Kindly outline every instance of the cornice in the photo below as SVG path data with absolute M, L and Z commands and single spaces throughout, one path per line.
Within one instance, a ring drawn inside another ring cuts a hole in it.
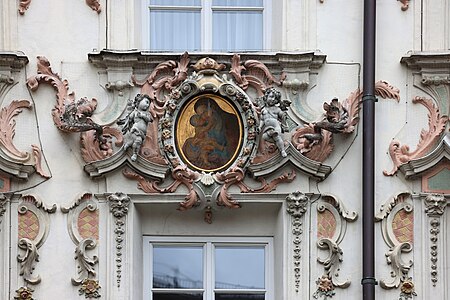
M 450 133 L 447 133 L 444 137 L 439 143 L 434 150 L 425 156 L 417 159 L 414 159 L 400 166 L 399 168 L 402 173 L 404 173 L 406 178 L 412 178 L 416 177 L 429 170 L 439 163 L 442 159 L 446 159 L 450 161 Z
M 27 56 L 20 52 L 2 51 L 0 51 L 0 71 L 6 67 L 6 68 L 10 68 L 10 70 L 19 70 L 23 68 L 29 61 Z
M 89 61 L 95 66 L 99 68 L 124 67 L 141 68 L 152 67 L 166 60 L 177 60 L 184 53 L 174 53 L 156 52 L 140 50 L 119 50 L 105 49 L 98 52 L 93 52 L 88 54 Z M 307 67 L 311 69 L 318 69 L 325 63 L 326 55 L 316 51 L 307 51 L 305 52 L 252 52 L 238 53 L 243 61 L 251 59 L 260 61 L 269 67 L 278 65 L 289 68 Z M 231 59 L 235 53 L 207 52 L 188 53 L 192 61 L 196 61 L 208 56 L 213 57 L 218 63 L 222 63 L 226 65 L 230 65 Z

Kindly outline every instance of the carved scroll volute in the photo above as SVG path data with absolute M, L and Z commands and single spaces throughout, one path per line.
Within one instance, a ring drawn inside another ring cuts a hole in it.
M 414 263 L 410 260 L 406 262 L 403 258 L 404 254 L 412 251 L 413 247 L 414 220 L 413 207 L 409 200 L 410 192 L 400 192 L 388 200 L 385 204 L 381 206 L 380 211 L 375 217 L 375 222 L 381 222 L 381 228 L 384 240 L 389 248 L 388 252 L 385 254 L 386 258 L 387 264 L 391 266 L 391 280 L 381 279 L 380 286 L 385 289 L 400 288 L 401 293 L 400 296 L 406 299 L 412 297 L 415 293 L 414 288 L 410 289 L 403 288 L 406 286 L 414 285 L 409 275 L 409 271 Z
M 390 172 L 386 171 L 382 172 L 387 176 L 393 176 L 397 172 L 401 165 L 407 163 L 412 160 L 425 156 L 429 152 L 430 152 L 439 140 L 443 131 L 445 130 L 448 120 L 448 116 L 441 116 L 439 109 L 434 103 L 433 100 L 422 97 L 415 97 L 412 103 L 419 103 L 426 107 L 428 111 L 428 130 L 422 129 L 419 142 L 415 150 L 411 152 L 408 145 L 401 146 L 400 141 L 392 141 L 389 147 L 389 153 L 394 165 L 392 170 Z
M 324 258 L 318 257 L 317 261 L 324 266 L 324 273 L 317 279 L 317 289 L 313 295 L 314 298 L 325 297 L 330 297 L 334 295 L 336 287 L 342 288 L 346 288 L 351 284 L 350 280 L 340 281 L 339 276 L 340 265 L 343 260 L 343 252 L 340 245 L 345 235 L 347 226 L 347 222 L 355 222 L 358 216 L 356 212 L 350 212 L 345 208 L 343 203 L 336 196 L 329 194 L 323 194 L 319 202 L 317 208 L 318 212 L 317 225 L 317 236 L 318 238 L 317 245 L 319 249 L 328 251 L 328 255 Z
M 0 112 L 0 145 L 9 155 L 12 159 L 19 162 L 23 162 L 28 161 L 30 157 L 29 153 L 18 150 L 13 143 L 13 139 L 15 134 L 15 128 L 16 122 L 13 118 L 21 112 L 23 108 L 31 108 L 30 102 L 26 100 L 16 101 L 11 102 L 7 107 L 3 107 Z
M 98 0 L 86 0 L 86 3 L 91 9 L 99 14 L 100 14 L 101 10 L 101 6 Z
M 28 9 L 30 5 L 32 0 L 19 0 L 19 6 L 18 10 L 21 15 L 24 15 L 26 10 L 28 10 Z
M 354 132 L 356 126 L 359 122 L 359 112 L 361 107 L 362 91 L 356 88 L 341 104 L 337 98 L 332 99 L 330 103 L 324 103 L 324 109 L 326 113 L 322 121 L 309 124 L 304 127 L 300 127 L 292 134 L 292 144 L 305 156 L 315 161 L 324 162 L 332 152 L 334 147 L 332 138 L 334 134 L 350 134 Z M 400 98 L 400 94 L 399 90 L 384 80 L 380 80 L 375 83 L 375 94 L 382 98 L 394 99 L 398 102 Z
M 262 62 L 255 60 L 247 60 L 241 66 L 240 55 L 234 54 L 231 64 L 231 69 L 230 73 L 233 77 L 236 82 L 244 91 L 248 89 L 249 86 L 253 87 L 257 92 L 258 96 L 262 96 L 265 90 L 274 84 L 281 86 L 283 82 L 286 78 L 286 74 L 284 73 L 281 74 L 279 79 L 272 75 L 269 69 Z
M 61 207 L 61 212 L 68 214 L 68 218 L 67 222 L 69 235 L 76 246 L 75 253 L 75 258 L 78 264 L 77 269 L 77 276 L 72 278 L 72 284 L 76 286 L 81 285 L 86 279 L 96 279 L 96 274 L 95 267 L 98 262 L 98 257 L 95 255 L 89 256 L 87 252 L 95 250 L 99 236 L 99 214 L 97 204 L 92 198 L 92 194 L 87 192 L 79 194 L 72 203 L 66 207 Z
M 35 269 L 35 265 L 39 258 L 38 249 L 42 246 L 46 239 L 49 231 L 49 219 L 48 214 L 56 212 L 56 203 L 51 207 L 46 206 L 37 196 L 31 195 L 26 195 L 21 197 L 22 201 L 18 208 L 18 247 L 23 251 L 18 255 L 17 259 L 20 264 L 20 269 L 19 273 L 23 278 L 26 283 L 33 284 L 38 284 L 41 280 L 40 276 L 34 274 Z
M 103 127 L 93 121 L 92 116 L 97 107 L 97 101 L 94 97 L 90 100 L 85 97 L 76 100 L 74 91 L 68 94 L 69 85 L 67 80 L 63 80 L 60 75 L 52 71 L 49 60 L 42 56 L 38 56 L 37 71 L 38 74 L 32 76 L 27 79 L 27 84 L 32 91 L 36 91 L 41 83 L 47 83 L 52 85 L 56 91 L 56 98 L 57 102 L 52 111 L 52 115 L 54 123 L 58 129 L 67 132 L 78 132 L 95 131 L 95 137 L 98 142 L 99 148 L 105 153 L 105 157 L 111 154 L 108 141 L 103 135 Z

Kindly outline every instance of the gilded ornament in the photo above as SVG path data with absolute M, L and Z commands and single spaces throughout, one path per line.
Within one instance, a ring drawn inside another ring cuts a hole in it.
M 101 288 L 98 281 L 93 279 L 84 279 L 79 290 L 79 295 L 85 295 L 85 298 L 100 298 L 101 296 L 98 290 Z
M 16 291 L 16 296 L 14 296 L 14 299 L 21 300 L 34 300 L 33 295 L 34 290 L 30 288 L 26 287 L 21 287 L 17 290 Z

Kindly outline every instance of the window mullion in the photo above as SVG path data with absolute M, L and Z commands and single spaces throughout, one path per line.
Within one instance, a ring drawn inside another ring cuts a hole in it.
M 202 49 L 202 50 L 207 51 L 211 51 L 212 47 L 212 1 L 210 0 L 202 0 L 202 7 L 203 5 L 202 13 L 203 29 L 202 44 L 203 42 Z
M 263 22 L 263 50 L 272 50 L 271 44 L 272 42 L 272 16 L 271 18 L 272 12 L 272 1 L 270 0 L 264 0 Z
M 214 299 L 214 293 L 213 293 L 215 277 L 214 272 L 214 267 L 213 246 L 211 242 L 207 242 L 205 246 L 206 247 L 205 256 L 205 281 L 204 279 L 205 285 L 205 294 L 204 292 L 205 297 L 204 298 L 205 300 L 210 299 Z

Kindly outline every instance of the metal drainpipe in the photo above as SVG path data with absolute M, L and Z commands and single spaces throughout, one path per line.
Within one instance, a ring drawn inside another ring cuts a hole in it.
M 374 189 L 375 133 L 375 104 L 376 100 L 375 95 L 375 50 L 376 28 L 376 0 L 364 0 L 364 26 L 363 49 L 363 95 L 362 99 L 363 105 L 363 141 L 362 170 L 363 186 L 362 190 L 363 204 L 362 218 L 363 226 L 362 240 L 363 246 L 363 277 L 361 281 L 363 288 L 363 300 L 375 300 L 375 286 L 377 283 L 375 277 L 375 269 L 374 252 L 375 248 L 374 227 Z

